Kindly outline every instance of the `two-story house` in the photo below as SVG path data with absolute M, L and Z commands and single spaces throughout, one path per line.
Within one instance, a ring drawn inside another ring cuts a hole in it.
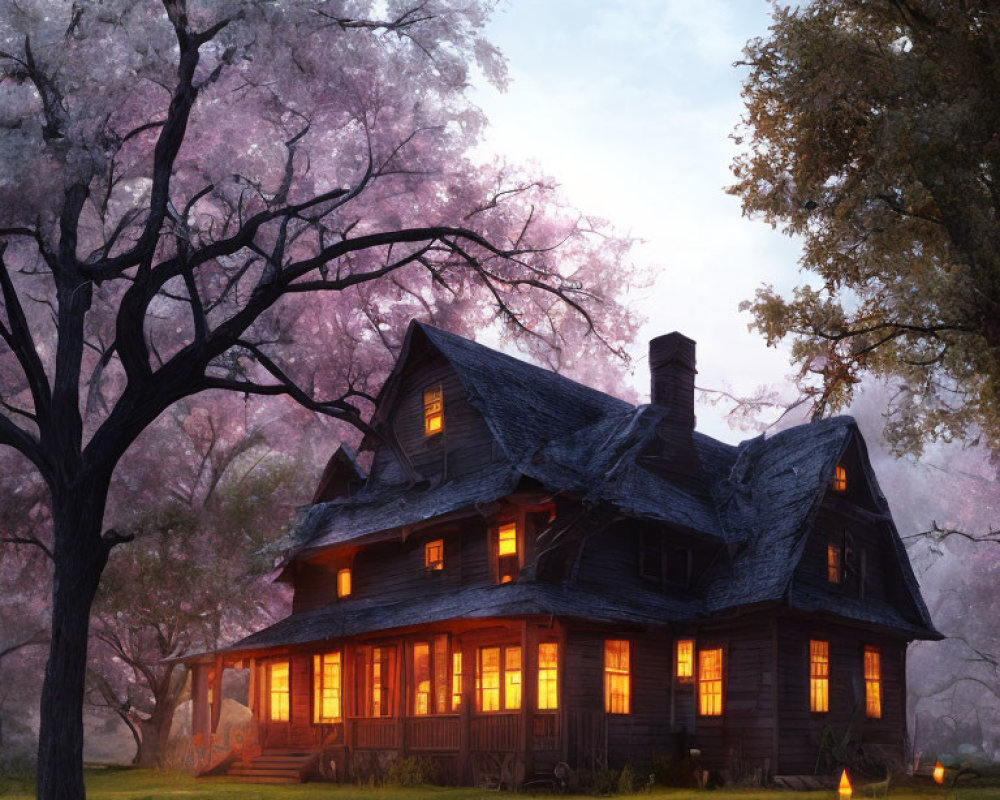
M 395 755 L 432 755 L 450 781 L 472 783 L 491 770 L 519 781 L 566 763 L 572 768 L 647 763 L 653 754 L 697 748 L 703 769 L 756 770 L 767 775 L 813 773 L 845 734 L 871 757 L 902 760 L 905 746 L 905 657 L 909 641 L 937 637 L 854 420 L 842 416 L 729 446 L 694 431 L 695 343 L 676 332 L 650 342 L 651 403 L 639 407 L 428 325 L 413 323 L 371 420 L 369 475 L 343 447 L 331 459 L 312 503 L 295 526 L 280 576 L 295 588 L 291 616 L 214 654 L 193 658 L 194 733 L 204 745 L 219 724 L 218 679 L 224 668 L 249 669 L 253 728 L 231 773 L 281 779 L 317 764 L 338 777 L 366 774 Z

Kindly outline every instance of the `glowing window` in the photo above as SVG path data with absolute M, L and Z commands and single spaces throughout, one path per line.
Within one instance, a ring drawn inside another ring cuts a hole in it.
M 390 716 L 392 712 L 391 707 L 391 683 L 393 679 L 391 666 L 394 660 L 390 655 L 391 651 L 387 648 L 373 648 L 371 659 L 371 713 L 372 717 Z
M 538 710 L 554 710 L 558 708 L 558 644 L 553 642 L 539 643 L 538 650 Z
M 841 547 L 832 543 L 828 543 L 827 552 L 827 568 L 828 582 L 834 584 L 840 584 L 842 579 L 842 551 Z
M 847 487 L 847 479 L 846 470 L 842 465 L 837 465 L 835 468 L 833 483 L 833 488 L 835 491 L 842 492 L 846 491 Z
M 509 710 L 516 710 L 521 708 L 522 682 L 522 672 L 521 661 L 522 653 L 520 647 L 507 647 L 505 651 L 504 678 L 504 709 Z
M 485 647 L 479 648 L 476 675 L 476 685 L 477 711 L 500 711 L 500 647 Z
M 718 716 L 722 714 L 722 688 L 723 666 L 723 652 L 721 648 L 698 650 L 698 709 L 700 714 L 706 716 Z
M 423 394 L 424 424 L 425 436 L 431 436 L 440 433 L 443 429 L 443 391 L 441 385 L 436 385 L 425 390 Z
M 289 662 L 276 662 L 269 665 L 269 715 L 271 721 L 289 722 Z
M 829 711 L 829 645 L 828 641 L 810 640 L 810 711 L 818 713 L 824 713 Z
M 604 650 L 605 704 L 606 713 L 626 714 L 630 713 L 630 663 L 629 642 L 625 640 L 606 640 Z
M 864 668 L 866 695 L 866 715 L 870 718 L 881 718 L 881 676 L 880 653 L 879 648 L 872 646 L 866 646 L 864 650 Z
M 317 724 L 332 723 L 341 720 L 341 654 L 338 652 L 325 654 L 315 654 L 313 660 L 313 721 Z
M 443 570 L 444 566 L 444 553 L 443 540 L 440 539 L 425 543 L 425 569 L 428 571 L 436 571 Z
M 497 570 L 499 583 L 506 583 L 516 579 L 519 571 L 518 544 L 517 526 L 515 522 L 510 522 L 499 525 L 497 537 Z
M 691 640 L 679 640 L 676 644 L 676 677 L 682 682 L 686 683 L 693 681 L 694 669 L 694 642 Z
M 457 711 L 461 708 L 463 692 L 462 683 L 463 678 L 462 653 L 458 651 L 452 653 L 452 678 L 451 701 L 451 707 L 452 711 Z
M 339 598 L 350 597 L 352 590 L 352 581 L 351 570 L 348 568 L 344 568 L 337 571 L 337 594 Z
M 425 642 L 413 644 L 413 685 L 415 690 L 413 702 L 413 713 L 416 717 L 431 714 L 431 670 L 430 645 Z

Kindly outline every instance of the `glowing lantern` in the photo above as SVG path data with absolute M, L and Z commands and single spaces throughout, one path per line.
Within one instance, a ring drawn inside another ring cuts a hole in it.
M 933 778 L 938 785 L 943 784 L 945 773 L 945 769 L 939 760 L 938 760 L 935 765 L 933 772 Z
M 842 773 L 839 785 L 838 792 L 840 800 L 850 800 L 852 793 L 852 789 L 845 769 Z

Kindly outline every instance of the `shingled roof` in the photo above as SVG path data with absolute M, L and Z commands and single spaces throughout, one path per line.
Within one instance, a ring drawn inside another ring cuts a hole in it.
M 501 499 L 527 479 L 549 491 L 570 494 L 586 504 L 611 507 L 624 516 L 662 521 L 684 529 L 725 550 L 690 602 L 661 604 L 655 611 L 660 620 L 691 619 L 746 605 L 780 601 L 810 611 L 818 606 L 807 590 L 792 591 L 792 581 L 816 514 L 830 484 L 833 471 L 851 441 L 865 445 L 852 417 L 837 417 L 791 428 L 768 438 L 761 436 L 734 447 L 695 432 L 691 441 L 699 469 L 696 480 L 678 482 L 646 466 L 640 456 L 657 444 L 665 413 L 664 406 L 646 405 L 637 407 L 559 375 L 452 334 L 415 322 L 410 326 L 394 376 L 398 376 L 416 337 L 422 337 L 446 359 L 502 450 L 501 458 L 488 468 L 448 480 L 408 485 L 370 482 L 358 495 L 315 505 L 302 515 L 287 543 L 292 555 L 351 542 L 360 542 Z M 846 601 L 836 611 L 846 616 L 929 637 L 936 636 L 901 542 L 890 522 L 887 528 L 914 611 L 907 618 L 886 604 L 866 603 L 863 612 Z M 472 615 L 480 598 L 495 598 L 494 616 L 523 603 L 548 602 L 546 613 L 574 613 L 565 588 L 521 583 L 468 592 L 455 598 L 458 617 Z M 323 619 L 340 627 L 341 612 L 330 609 L 277 623 L 315 632 Z M 438 597 L 406 611 L 407 624 L 436 619 Z M 630 618 L 617 599 L 602 597 L 591 609 L 624 620 Z M 359 631 L 381 614 L 351 601 L 350 613 L 363 615 L 349 625 Z M 865 454 L 866 476 L 877 506 L 889 513 Z M 379 398 L 392 391 L 392 376 Z

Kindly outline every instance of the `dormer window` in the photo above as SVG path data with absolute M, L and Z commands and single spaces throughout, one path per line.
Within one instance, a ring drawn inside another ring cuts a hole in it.
M 443 540 L 439 539 L 425 543 L 425 570 L 429 572 L 443 570 L 444 566 L 444 551 Z
M 352 577 L 350 568 L 343 568 L 337 571 L 337 594 L 338 598 L 345 598 L 350 596 L 352 592 Z
M 423 397 L 424 423 L 425 437 L 429 437 L 442 432 L 443 428 L 443 387 L 439 384 L 424 390 Z
M 835 468 L 833 482 L 833 490 L 839 492 L 845 492 L 847 488 L 847 475 L 845 467 L 842 465 L 837 465 Z
M 519 571 L 518 534 L 516 521 L 500 524 L 498 529 L 497 544 L 497 551 L 498 583 L 505 583 L 516 580 Z

